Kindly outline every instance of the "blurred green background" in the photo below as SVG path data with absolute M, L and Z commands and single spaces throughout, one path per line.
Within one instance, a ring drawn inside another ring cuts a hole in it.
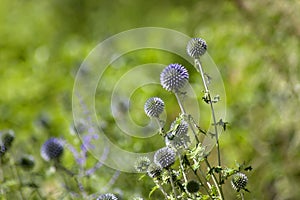
M 208 42 L 208 52 L 220 70 L 225 86 L 227 98 L 227 120 L 230 124 L 228 131 L 221 138 L 221 147 L 224 165 L 231 167 L 237 162 L 245 162 L 252 165 L 253 171 L 248 174 L 250 193 L 246 194 L 246 199 L 268 199 L 285 200 L 300 199 L 300 125 L 299 121 L 300 85 L 300 4 L 298 0 L 282 1 L 261 0 L 203 1 L 190 0 L 186 1 L 137 1 L 115 0 L 111 1 L 55 0 L 47 1 L 27 0 L 2 0 L 0 6 L 0 129 L 14 129 L 16 136 L 13 153 L 17 157 L 24 153 L 33 154 L 38 162 L 34 171 L 46 174 L 44 178 L 39 181 L 43 192 L 50 199 L 54 199 L 61 188 L 54 174 L 49 173 L 49 165 L 40 158 L 39 150 L 44 141 L 51 136 L 64 137 L 72 144 L 79 147 L 79 140 L 69 132 L 72 125 L 72 91 L 76 73 L 84 59 L 97 44 L 107 38 L 122 31 L 145 26 L 162 27 L 176 30 L 193 37 L 202 37 Z M 133 195 L 147 195 L 153 185 L 150 180 L 145 178 L 142 183 L 138 181 L 138 175 L 122 173 L 109 190 L 122 195 L 128 200 Z M 84 183 L 91 193 L 103 189 L 115 172 L 107 167 L 103 167 Z M 161 54 L 154 51 L 146 51 L 130 57 L 136 61 L 127 60 L 124 65 L 129 67 L 135 63 L 163 60 Z M 133 141 L 125 142 L 123 137 L 114 132 L 114 124 L 112 120 L 107 122 L 106 129 L 112 131 L 112 139 L 130 149 Z M 65 166 L 72 167 L 76 163 L 69 152 L 64 155 Z M 226 192 L 227 199 L 234 199 L 234 193 L 227 185 Z M 144 94 L 143 98 L 159 93 L 158 89 Z M 172 98 L 167 106 L 178 108 Z M 87 165 L 90 166 L 96 161 L 91 158 Z M 138 119 L 141 115 L 142 109 L 134 116 Z M 160 195 L 157 191 L 153 199 L 159 199 Z M 157 144 L 149 145 L 149 149 L 155 149 Z

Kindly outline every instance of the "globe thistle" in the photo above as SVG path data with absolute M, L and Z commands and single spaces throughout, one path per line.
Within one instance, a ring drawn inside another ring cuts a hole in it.
M 50 138 L 42 145 L 41 150 L 41 155 L 43 159 L 47 161 L 54 160 L 58 160 L 62 155 L 64 150 L 62 141 L 60 139 L 56 138 Z
M 188 55 L 196 59 L 205 54 L 205 53 L 207 49 L 207 45 L 205 41 L 201 38 L 194 38 L 192 39 L 188 42 L 186 50 L 187 50 Z
M 155 163 L 151 163 L 148 168 L 147 171 L 148 176 L 152 178 L 154 178 L 159 177 L 162 171 L 161 167 Z
M 33 168 L 35 165 L 35 161 L 33 156 L 29 155 L 26 155 L 22 156 L 19 160 L 17 164 L 25 170 L 29 170 L 33 169 Z
M 188 134 L 188 124 L 186 121 L 182 120 L 178 123 L 178 121 L 174 121 L 171 125 L 171 132 L 170 132 L 166 135 L 165 140 L 167 146 L 171 146 L 177 149 L 187 148 L 190 141 L 190 138 Z
M 186 188 L 189 193 L 194 193 L 198 192 L 200 188 L 200 184 L 196 181 L 194 180 L 192 180 L 188 182 L 186 186 Z
M 162 87 L 168 91 L 170 91 L 176 93 L 182 88 L 185 86 L 188 81 L 189 77 L 188 71 L 187 71 L 185 67 L 179 64 L 170 64 L 161 72 L 160 76 L 160 80 Z
M 242 173 L 239 172 L 239 173 L 234 174 L 232 180 L 231 179 L 231 184 L 234 190 L 236 190 L 238 192 L 242 189 L 246 190 L 245 189 L 246 185 L 247 185 L 248 179 L 246 175 Z
M 139 157 L 136 161 L 134 166 L 137 172 L 145 172 L 148 168 L 150 164 L 150 159 L 148 157 L 144 156 L 140 157 Z
M 116 195 L 109 193 L 105 194 L 101 194 L 100 196 L 98 196 L 96 200 L 118 200 L 119 199 Z
M 171 166 L 175 162 L 176 154 L 174 150 L 168 147 L 165 147 L 160 149 L 155 153 L 154 158 L 154 162 L 162 168 L 167 168 Z
M 0 147 L 0 156 L 4 155 L 8 149 L 12 146 L 12 142 L 14 141 L 15 137 L 15 135 L 13 131 L 12 130 L 8 130 L 6 131 L 0 132 L 1 136 Z
M 144 106 L 144 110 L 147 116 L 152 117 L 159 117 L 159 115 L 163 112 L 164 108 L 164 104 L 163 100 L 157 97 L 153 97 L 149 98 L 146 102 Z
M 11 147 L 13 140 L 14 142 L 15 136 L 14 131 L 10 130 L 6 130 L 8 131 L 2 132 L 1 141 L 2 139 L 2 144 L 8 149 L 10 147 Z

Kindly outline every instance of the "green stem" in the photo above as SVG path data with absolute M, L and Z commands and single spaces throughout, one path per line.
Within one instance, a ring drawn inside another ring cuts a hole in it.
M 168 169 L 169 174 L 170 178 L 171 185 L 173 192 L 174 195 L 176 200 L 177 200 L 177 195 L 175 187 L 173 180 L 173 178 L 172 174 L 171 169 Z
M 201 75 L 202 80 L 205 90 L 206 95 L 207 93 L 208 100 L 212 114 L 213 121 L 215 132 L 216 144 L 217 150 L 218 162 L 218 166 L 222 167 L 221 166 L 221 160 L 220 151 L 219 138 L 218 134 L 217 123 L 214 108 L 212 100 L 210 93 L 210 92 L 206 83 L 205 76 L 204 78 L 204 73 L 201 65 L 200 60 L 196 59 L 195 61 L 196 65 L 196 67 L 199 71 Z M 219 173 L 219 184 L 221 181 L 221 176 Z
M 15 165 L 15 162 L 12 155 L 8 154 L 10 155 L 8 155 L 10 159 L 9 158 L 9 163 L 15 177 L 15 179 L 16 177 L 19 183 L 19 191 L 21 198 L 21 200 L 25 199 L 22 189 L 23 184 L 19 173 Z
M 207 159 L 207 157 L 204 158 L 206 159 L 204 159 L 208 167 L 208 170 L 212 172 L 211 173 L 213 181 L 217 189 L 219 196 L 221 199 L 222 200 L 224 200 L 224 196 L 222 190 L 222 189 L 218 183 L 216 178 L 214 172 L 211 171 L 211 169 L 212 169 Z
M 191 129 L 194 135 L 195 139 L 197 143 L 196 145 L 198 145 L 200 142 L 197 136 L 196 130 L 195 132 L 192 122 L 191 124 L 191 121 L 189 116 L 187 121 L 189 125 L 189 126 Z M 178 94 L 179 93 L 175 93 L 176 98 L 181 110 L 182 114 L 186 116 L 187 116 L 187 114 L 182 103 Z
M 162 186 L 160 184 L 158 180 L 154 180 L 154 182 L 163 194 L 166 200 L 167 198 L 168 200 L 168 195 L 167 194 L 164 190 Z

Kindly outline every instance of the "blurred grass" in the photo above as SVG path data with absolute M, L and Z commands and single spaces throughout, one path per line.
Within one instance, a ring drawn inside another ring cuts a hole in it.
M 252 192 L 246 195 L 246 199 L 299 199 L 300 175 L 300 146 L 299 129 L 300 71 L 299 66 L 300 42 L 300 5 L 298 1 L 273 1 L 269 0 L 257 1 L 194 1 L 101 1 L 61 1 L 57 0 L 42 2 L 33 0 L 27 1 L 16 0 L 12 1 L 2 0 L 0 7 L 0 129 L 15 129 L 17 152 L 25 152 L 33 154 L 39 162 L 36 171 L 47 171 L 49 166 L 40 159 L 39 147 L 49 136 L 62 136 L 75 144 L 79 141 L 68 132 L 72 122 L 71 97 L 75 75 L 82 61 L 99 42 L 116 33 L 130 29 L 145 26 L 156 26 L 174 29 L 192 36 L 197 36 L 205 38 L 209 46 L 208 52 L 218 66 L 223 78 L 226 89 L 227 101 L 227 119 L 230 123 L 229 130 L 220 137 L 224 164 L 231 167 L 237 161 L 250 163 L 254 169 L 249 175 L 249 190 Z M 152 183 L 136 184 L 136 175 L 122 174 L 114 186 L 117 192 L 119 187 L 125 195 L 129 196 L 135 193 L 143 193 L 146 197 Z M 102 175 L 114 173 L 107 168 L 102 168 L 89 182 L 91 189 L 94 193 L 99 188 L 110 178 Z M 144 56 L 136 54 L 137 60 L 124 62 L 129 67 L 135 62 L 158 61 L 162 59 L 155 52 L 147 51 Z M 113 120 L 108 123 L 108 130 L 115 130 Z M 133 141 L 120 143 L 129 149 Z M 66 163 L 72 163 L 73 159 L 65 154 Z M 170 101 L 167 106 L 178 108 L 174 101 Z M 123 137 L 116 134 L 114 140 L 121 141 Z M 52 180 L 50 176 L 44 184 Z M 145 92 L 143 98 L 148 98 Z M 229 200 L 234 197 L 229 194 Z M 233 194 L 227 187 L 228 193 Z M 136 118 L 141 118 L 139 113 Z

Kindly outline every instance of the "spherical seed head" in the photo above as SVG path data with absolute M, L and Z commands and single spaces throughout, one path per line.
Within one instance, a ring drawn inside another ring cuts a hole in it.
M 148 168 L 150 164 L 151 163 L 149 158 L 145 156 L 141 156 L 143 157 L 139 157 L 136 161 L 134 166 L 137 172 L 146 172 L 146 171 Z
M 44 160 L 48 161 L 52 160 L 56 160 L 60 158 L 62 156 L 64 148 L 63 149 L 63 144 L 61 140 L 57 138 L 50 138 L 42 145 L 41 150 L 41 155 Z
M 96 200 L 118 200 L 118 197 L 116 195 L 109 193 L 105 194 L 101 194 L 100 196 L 98 196 Z
M 187 51 L 188 55 L 196 59 L 205 54 L 205 53 L 207 49 L 207 45 L 205 41 L 206 40 L 204 40 L 200 38 L 194 38 L 190 40 L 187 45 Z
M 238 191 L 238 193 L 241 189 L 245 189 L 246 185 L 247 185 L 248 179 L 246 175 L 242 173 L 238 172 L 240 173 L 238 173 L 234 175 L 233 176 L 232 181 L 231 179 L 231 184 L 234 190 Z
M 14 131 L 10 130 L 6 131 L 2 133 L 2 138 L 1 136 L 2 143 L 6 149 L 9 149 L 11 147 L 13 140 L 14 142 L 15 136 Z
M 162 171 L 161 167 L 155 163 L 151 163 L 148 168 L 147 171 L 148 176 L 152 178 L 156 178 L 156 177 L 160 176 L 160 175 Z
M 200 184 L 196 181 L 194 180 L 192 180 L 188 182 L 186 186 L 186 188 L 189 193 L 194 193 L 198 192 L 200 188 Z
M 164 110 L 164 104 L 163 100 L 157 97 L 152 97 L 150 98 L 149 98 L 146 102 L 144 106 L 144 110 L 147 116 L 152 117 L 159 117 L 159 116 Z
M 166 137 L 165 140 L 165 141 L 168 146 L 170 145 L 177 149 L 187 148 L 189 143 L 190 143 L 190 138 L 188 134 L 188 123 L 182 119 L 179 123 L 179 125 L 177 121 L 175 121 L 171 124 L 171 128 L 172 132 L 169 132 Z
M 33 169 L 34 165 L 35 165 L 35 161 L 33 156 L 29 155 L 25 155 L 23 156 L 22 156 L 18 162 L 18 165 L 22 167 L 25 170 L 29 170 Z
M 161 72 L 160 76 L 160 80 L 162 87 L 168 91 L 170 91 L 175 93 L 179 91 L 187 84 L 189 77 L 189 75 L 187 69 L 183 66 L 179 64 L 170 64 Z
M 154 162 L 162 168 L 167 168 L 171 166 L 175 162 L 176 154 L 174 150 L 168 147 L 165 147 L 160 149 L 155 153 L 154 158 Z

